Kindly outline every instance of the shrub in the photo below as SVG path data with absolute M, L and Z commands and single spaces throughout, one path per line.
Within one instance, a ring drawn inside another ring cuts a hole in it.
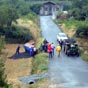
M 0 59 L 0 87 L 2 87 L 6 85 L 5 78 L 6 80 L 6 76 L 4 74 L 4 60 Z
M 23 27 L 19 27 L 13 26 L 12 27 L 8 27 L 3 29 L 3 31 L 0 30 L 0 33 L 3 35 L 5 35 L 7 41 L 11 43 L 11 39 L 13 42 L 14 43 L 23 43 L 27 42 L 32 39 L 33 39 L 32 33 L 27 29 Z
M 42 4 L 33 4 L 30 8 L 31 10 L 37 14 L 39 14 L 40 9 L 41 5 Z
M 76 36 L 81 37 L 88 37 L 88 25 L 82 25 L 81 27 L 80 25 L 76 31 Z
M 2 47 L 3 48 L 5 44 L 5 36 L 0 36 L 0 55 L 2 51 Z
M 4 70 L 5 70 L 4 66 L 5 60 L 1 58 L 0 59 L 0 88 L 12 88 L 12 85 L 11 84 L 7 84 L 6 77 Z
M 34 22 L 35 22 L 36 18 L 37 20 L 37 15 L 33 12 L 29 13 L 27 15 L 23 16 L 22 15 L 22 19 L 26 20 L 24 19 L 30 20 Z
M 88 56 L 83 54 L 82 55 L 83 60 L 87 61 L 88 63 Z

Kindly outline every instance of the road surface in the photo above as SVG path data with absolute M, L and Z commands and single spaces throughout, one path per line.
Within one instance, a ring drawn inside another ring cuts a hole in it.
M 88 88 L 88 63 L 84 62 L 81 58 L 82 57 L 67 57 L 64 53 L 62 50 L 61 53 L 60 57 L 57 57 L 57 55 L 56 51 L 54 57 L 50 60 L 49 61 L 49 71 L 48 69 L 49 78 L 52 83 L 53 84 L 49 85 L 49 88 Z M 50 16 L 40 16 L 40 25 L 42 32 L 42 36 L 45 38 L 51 43 L 53 42 L 55 46 L 59 43 L 56 40 L 56 35 L 60 32 L 61 32 L 60 28 L 53 22 Z

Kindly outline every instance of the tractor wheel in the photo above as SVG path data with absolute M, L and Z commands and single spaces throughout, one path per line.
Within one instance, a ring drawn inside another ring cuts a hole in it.
M 70 53 L 66 52 L 66 55 L 69 56 L 69 54 Z
M 79 53 L 78 52 L 76 56 L 79 57 Z
M 67 56 L 70 56 L 68 53 Z

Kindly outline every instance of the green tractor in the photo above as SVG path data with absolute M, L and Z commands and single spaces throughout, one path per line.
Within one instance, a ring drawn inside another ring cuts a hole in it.
M 67 39 L 65 40 L 63 46 L 64 44 L 64 51 L 67 56 L 79 56 L 79 50 L 78 45 L 74 39 Z

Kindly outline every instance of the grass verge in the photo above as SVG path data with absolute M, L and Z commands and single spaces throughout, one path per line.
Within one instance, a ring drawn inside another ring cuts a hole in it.
M 48 68 L 48 63 L 47 54 L 43 52 L 41 53 L 40 53 L 34 57 L 36 58 L 33 59 L 33 63 L 32 74 L 41 74 L 47 72 Z

